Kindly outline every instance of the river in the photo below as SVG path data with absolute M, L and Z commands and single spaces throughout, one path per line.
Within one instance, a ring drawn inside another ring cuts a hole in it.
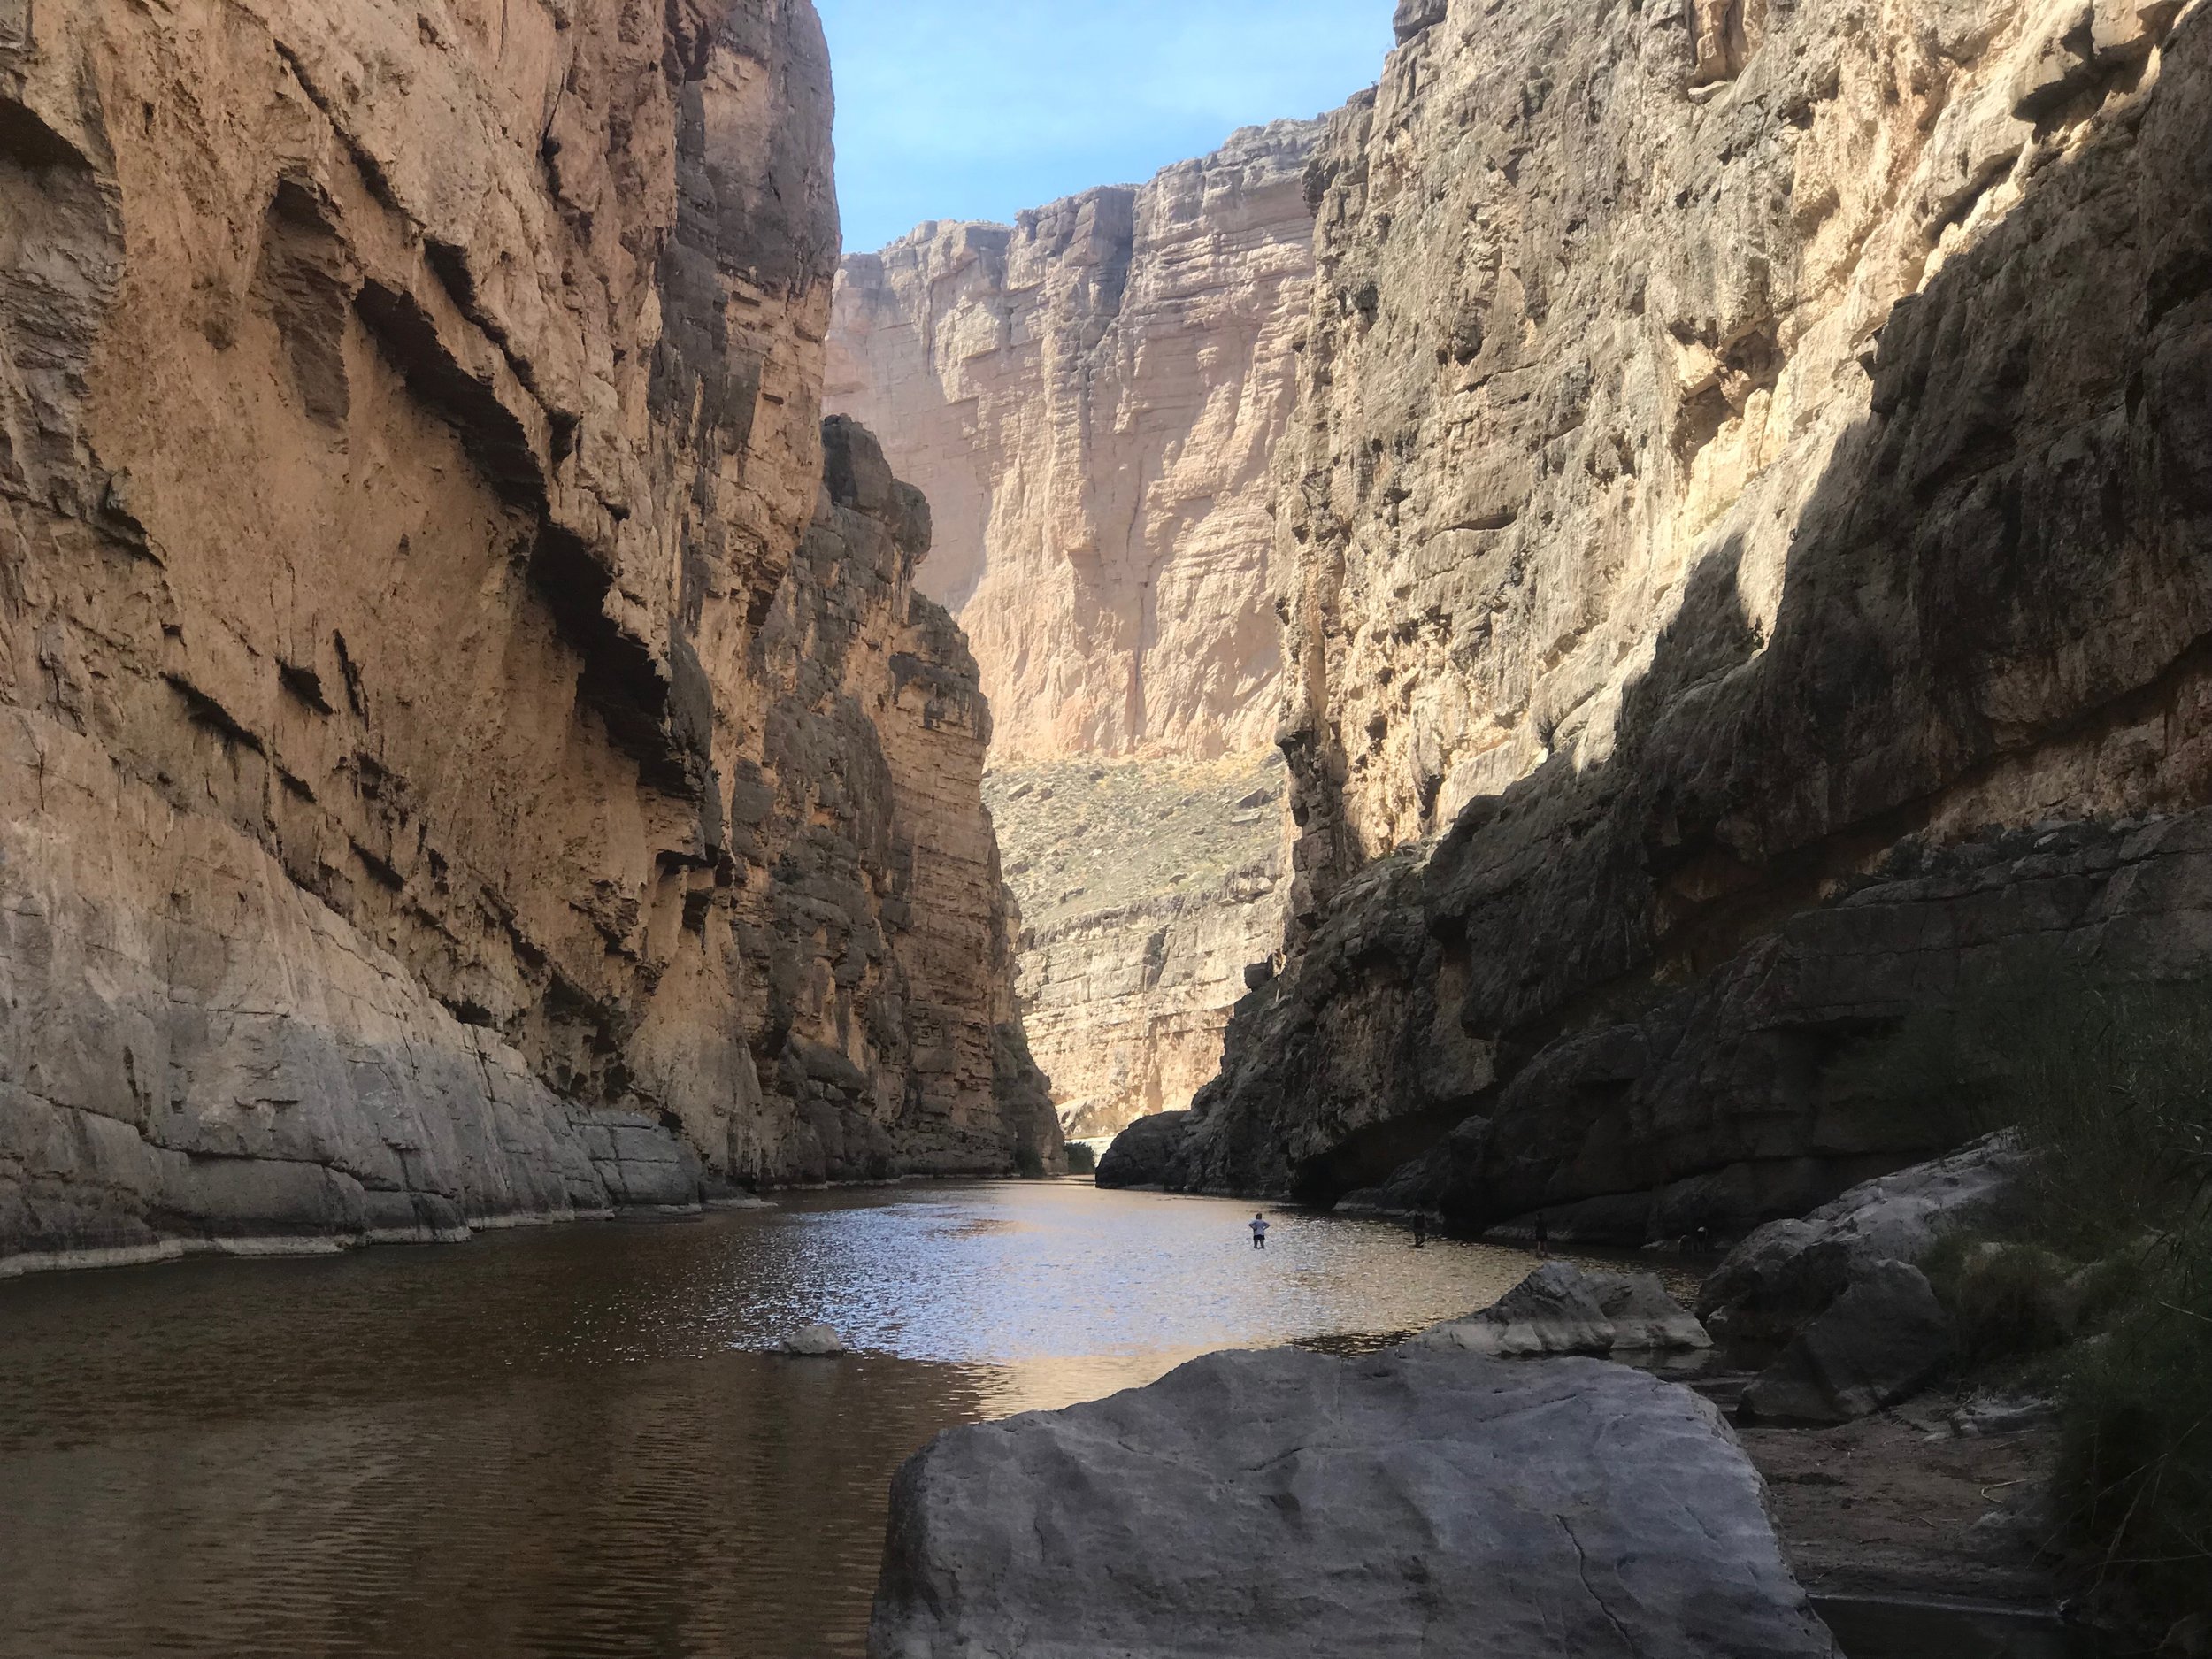
M 0 1282 L 0 1655 L 7 1659 L 643 1656 L 657 1659 L 801 1659 L 862 1654 L 892 1471 L 941 1428 L 1105 1394 L 1211 1348 L 1402 1332 L 1488 1303 L 1529 1271 L 1525 1254 L 1444 1240 L 1416 1252 L 1402 1230 L 1352 1219 L 1280 1214 L 1263 1255 L 1246 1242 L 1247 1205 L 1051 1182 L 908 1187 L 785 1195 L 775 1206 L 683 1221 L 618 1223 L 486 1234 L 465 1245 L 302 1259 L 215 1260 Z M 860 1351 L 843 1361 L 791 1361 L 772 1351 L 788 1330 L 818 1319 Z

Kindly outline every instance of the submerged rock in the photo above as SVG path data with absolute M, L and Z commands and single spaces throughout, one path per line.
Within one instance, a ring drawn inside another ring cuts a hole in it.
M 1191 1111 L 1160 1113 L 1137 1121 L 1120 1133 L 1099 1161 L 1094 1182 L 1101 1187 L 1122 1187 L 1159 1184 L 1195 1118 Z
M 782 1349 L 787 1356 L 804 1357 L 833 1357 L 845 1355 L 849 1351 L 838 1333 L 826 1325 L 816 1324 L 804 1327 L 786 1339 Z
M 1841 1296 L 1803 1331 L 1745 1392 L 1740 1409 L 1746 1419 L 1814 1425 L 1836 1424 L 1863 1417 L 1909 1398 L 1935 1379 L 1956 1356 L 1954 1325 L 1920 1269 L 1899 1261 L 1880 1261 L 1860 1271 Z
M 1535 1271 L 1498 1302 L 1468 1317 L 1439 1325 L 1412 1339 L 1411 1346 L 1512 1357 L 1558 1355 L 1604 1356 L 1617 1351 L 1675 1351 L 1709 1348 L 1713 1342 L 1698 1320 L 1672 1300 L 1655 1275 L 1586 1274 L 1571 1263 L 1555 1261 Z
M 1688 1391 L 1629 1369 L 1575 1358 L 1533 1365 L 1404 1348 L 1354 1360 L 1293 1350 L 1210 1355 L 1152 1386 L 1081 1406 L 948 1432 L 906 1464 L 894 1484 L 888 1544 L 870 1635 L 871 1659 L 950 1659 L 951 1655 L 1094 1659 L 1135 1655 L 1459 1655 L 1459 1659 L 1632 1655 L 1641 1659 L 1779 1659 L 1837 1653 L 1779 1553 L 1760 1480 L 1712 1406 Z

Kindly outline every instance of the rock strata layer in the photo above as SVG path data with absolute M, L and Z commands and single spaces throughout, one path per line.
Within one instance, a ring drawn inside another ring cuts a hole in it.
M 830 403 L 879 432 L 895 465 L 932 500 L 939 546 L 919 580 L 963 620 L 997 718 L 993 803 L 1032 941 L 1022 958 L 1022 1004 L 1071 1135 L 1102 1137 L 1143 1113 L 1179 1108 L 1219 1068 L 1221 1034 L 1248 966 L 1277 952 L 1282 928 L 1279 763 L 1267 753 L 1279 707 L 1279 628 L 1271 607 L 1272 458 L 1292 413 L 1296 337 L 1309 304 L 1313 238 L 1302 178 L 1322 124 L 1287 122 L 1238 133 L 1220 152 L 1168 169 L 1145 186 L 1101 188 L 1022 215 L 1013 227 L 933 222 L 883 250 L 843 261 L 830 334 Z M 1197 811 L 1218 814 L 1187 870 L 1160 862 Z M 1072 773 L 1112 760 L 1112 775 Z
M 1873 2 L 1819 8 L 1617 4 L 1590 13 L 1427 0 L 1400 8 L 1401 39 L 1379 89 L 1337 117 L 1311 170 L 1318 264 L 1280 503 L 1294 841 L 1288 962 L 1233 1018 L 1225 1064 L 1169 1174 L 1178 1185 L 1337 1196 L 1358 1189 L 1477 1228 L 1543 1210 L 1581 1235 L 1636 1241 L 1748 1228 L 1959 1142 L 1964 1125 L 1855 1091 L 1852 1055 L 2039 941 L 2127 976 L 2203 972 L 2212 956 L 2212 819 L 2204 745 L 2212 487 L 2212 43 L 2202 7 L 1973 0 L 1932 13 Z
M 1292 1652 L 1410 1659 L 1448 1645 L 1464 1655 L 1637 1655 L 1646 1659 L 1771 1659 L 1837 1652 L 1781 1556 L 1759 1479 L 1711 1404 L 1641 1372 L 1586 1359 L 1522 1363 L 1403 1349 L 1354 1361 L 1294 1350 L 1214 1355 L 1108 1401 L 947 1432 L 905 1466 L 894 1484 L 888 1545 L 869 1642 L 872 1659 L 1020 1654 L 1054 1659 L 1160 1653 L 1218 1656 Z
M 265 0 L 144 8 L 44 2 L 0 8 L 0 1256 L 15 1264 L 460 1233 L 486 1222 L 695 1202 L 735 1182 L 1051 1163 L 1059 1141 L 1015 1027 L 1005 913 L 979 784 L 988 719 L 957 630 L 910 588 L 926 518 L 856 434 L 833 432 L 826 490 L 818 406 L 836 249 L 826 50 L 806 0 L 579 0 L 557 5 Z
M 1248 972 L 1264 971 L 1281 945 L 1286 882 L 1281 866 L 1283 767 L 1273 757 L 1194 762 L 1164 758 L 993 767 L 985 786 L 1021 913 L 1018 987 L 1021 1017 L 1070 1138 L 1103 1139 L 1147 1114 L 1182 1110 L 1219 1069 L 1229 1010 L 1246 993 Z
M 1292 413 L 1294 339 L 1307 308 L 1313 252 L 1302 177 L 1321 125 L 1286 121 L 1239 133 L 1217 154 L 1170 168 L 1145 186 L 1100 188 L 1021 215 L 1014 226 L 932 222 L 879 253 L 849 256 L 839 281 L 830 346 L 829 404 L 881 434 L 895 469 L 924 488 L 938 517 L 940 547 L 922 580 L 968 628 L 1000 726 L 995 756 L 1002 764 L 1160 750 L 1202 758 L 1263 749 L 1276 723 L 1279 632 L 1270 608 L 1271 459 Z

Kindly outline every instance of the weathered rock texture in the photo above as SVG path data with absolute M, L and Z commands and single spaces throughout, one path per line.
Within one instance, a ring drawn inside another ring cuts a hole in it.
M 1698 1314 L 1732 1346 L 1778 1348 L 1836 1302 L 1855 1278 L 1884 1262 L 1924 1264 L 1947 1232 L 1999 1222 L 2026 1159 L 2015 1135 L 1989 1136 L 1958 1153 L 1858 1186 L 1802 1217 L 1770 1221 L 1739 1243 L 1701 1286 Z
M 1275 757 L 1200 762 L 1164 759 L 994 767 L 985 785 L 1021 912 L 1018 990 L 1022 1022 L 1051 1085 L 1067 1136 L 1106 1138 L 1146 1114 L 1186 1109 L 1194 1093 L 1218 1072 L 1230 1008 L 1246 993 L 1248 971 L 1268 964 L 1281 947 L 1286 887 L 1281 865 L 1284 769 Z
M 1141 1118 L 1118 1133 L 1099 1158 L 1094 1177 L 1097 1187 L 1110 1188 L 1162 1185 L 1195 1119 L 1189 1110 L 1171 1110 Z
M 1321 124 L 1286 122 L 1239 133 L 1217 154 L 1168 169 L 1145 186 L 1104 188 L 1021 215 L 1016 226 L 931 223 L 884 250 L 843 261 L 830 345 L 829 403 L 881 434 L 895 467 L 927 494 L 938 519 L 938 549 L 922 580 L 967 627 L 999 722 L 997 762 L 1164 750 L 1202 757 L 1264 748 L 1276 722 L 1279 629 L 1269 608 L 1271 457 L 1292 413 L 1294 342 L 1308 304 L 1313 238 L 1301 180 Z
M 868 1646 L 872 1659 L 1024 1655 L 1041 1659 L 1308 1654 L 1409 1659 L 1444 1649 L 1475 1659 L 1636 1655 L 1650 1659 L 1777 1659 L 1837 1651 L 1781 1556 L 1759 1478 L 1709 1402 L 1629 1368 L 1580 1359 L 1522 1363 L 1402 1348 L 1357 1360 L 1288 1350 L 1210 1355 L 1152 1386 L 1083 1406 L 949 1432 L 908 1463 L 894 1483 L 888 1540 Z
M 1466 1317 L 1440 1324 L 1409 1340 L 1411 1347 L 1480 1354 L 1494 1357 L 1530 1357 L 1566 1355 L 1601 1356 L 1617 1352 L 1647 1353 L 1710 1348 L 1712 1340 L 1696 1317 L 1674 1302 L 1655 1274 L 1585 1273 L 1571 1263 L 1554 1261 L 1537 1270 L 1497 1302 Z
M 1963 1127 L 1853 1097 L 1840 1061 L 1914 1009 L 1939 1005 L 2027 938 L 2055 939 L 2123 973 L 2200 970 L 2208 956 L 2204 670 L 2212 595 L 2212 42 L 2202 6 L 1971 0 L 1939 6 L 1532 5 L 1500 13 L 1454 0 L 1409 7 L 1381 88 L 1337 118 L 1313 173 L 1319 270 L 1283 501 L 1295 843 L 1291 959 L 1233 1020 L 1225 1069 L 1172 1172 L 1185 1185 L 1336 1193 L 1397 1177 L 1398 1194 L 1472 1226 L 1570 1205 L 1587 1233 L 1637 1239 L 1752 1225 L 1953 1144 Z
M 1847 1289 L 1802 1331 L 1746 1389 L 1739 1409 L 1746 1420 L 1834 1425 L 1902 1402 L 1925 1386 L 1958 1357 L 1953 1321 L 1918 1267 L 1887 1259 L 1857 1271 Z
M 923 520 L 862 442 L 846 435 L 826 495 L 817 411 L 836 247 L 826 51 L 807 0 L 250 0 L 141 6 L 0 3 L 0 1256 L 24 1265 L 72 1253 L 454 1234 L 477 1222 L 695 1201 L 727 1182 L 914 1167 L 997 1170 L 1058 1145 L 1012 1031 L 1000 895 L 977 783 L 987 730 L 972 668 L 948 620 L 910 592 Z
M 1301 180 L 1323 124 L 1286 122 L 1239 133 L 1217 154 L 1168 169 L 1146 186 L 1105 188 L 1022 215 L 1015 227 L 930 223 L 887 250 L 843 261 L 830 338 L 830 402 L 881 433 L 894 465 L 931 499 L 939 543 L 920 580 L 967 627 L 997 719 L 993 803 L 1032 941 L 1023 956 L 1023 1009 L 1071 1135 L 1107 1135 L 1142 1113 L 1181 1106 L 1219 1067 L 1221 1034 L 1248 967 L 1280 945 L 1279 786 L 1256 817 L 1256 774 L 1279 713 L 1279 626 L 1271 608 L 1271 460 L 1293 410 L 1294 340 L 1309 304 L 1313 228 Z M 1160 856 L 1196 805 L 1222 808 L 1210 840 L 1239 849 L 1226 865 L 1213 845 L 1181 870 Z M 1061 775 L 1095 757 L 1123 761 L 1103 787 Z

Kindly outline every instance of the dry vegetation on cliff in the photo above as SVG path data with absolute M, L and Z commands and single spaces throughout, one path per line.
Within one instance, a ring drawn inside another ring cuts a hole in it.
M 1245 993 L 1247 966 L 1268 960 L 1279 947 L 1282 918 L 1281 841 L 1283 767 L 1277 756 L 1215 760 L 1076 761 L 994 768 L 984 783 L 1023 923 L 1018 984 L 1024 1023 L 1071 1137 L 1103 1137 L 1146 1113 L 1180 1109 L 1217 1068 L 1229 1007 Z

